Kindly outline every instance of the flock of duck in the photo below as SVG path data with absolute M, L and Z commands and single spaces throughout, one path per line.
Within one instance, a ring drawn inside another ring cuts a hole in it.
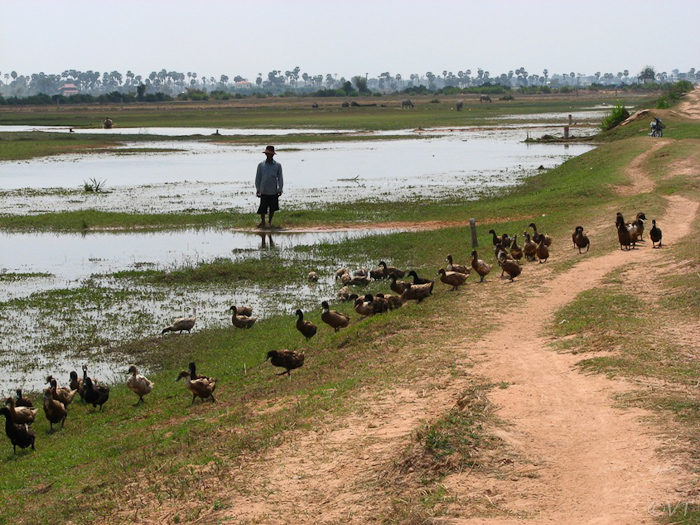
M 422 278 L 414 270 L 406 271 L 380 261 L 377 267 L 371 270 L 363 268 L 351 273 L 346 267 L 335 271 L 335 279 L 343 285 L 336 295 L 340 301 L 353 303 L 354 310 L 362 318 L 391 311 L 400 307 L 409 301 L 421 302 L 432 295 L 436 279 Z M 83 402 L 101 410 L 109 398 L 109 386 L 100 384 L 88 376 L 86 365 L 81 379 L 75 371 L 70 372 L 69 386 L 60 386 L 51 374 L 45 379 L 49 387 L 43 391 L 43 410 L 52 432 L 54 423 L 64 426 L 68 413 L 67 409 L 77 394 Z M 522 273 L 522 259 L 544 263 L 548 260 L 552 236 L 539 233 L 535 224 L 531 222 L 532 236 L 527 230 L 523 232 L 524 245 L 518 246 L 517 235 L 510 237 L 505 233 L 499 236 L 491 229 L 494 254 L 501 269 L 501 277 L 512 281 Z M 0 411 L 6 420 L 5 430 L 15 452 L 17 447 L 35 449 L 35 434 L 31 427 L 39 411 L 28 398 L 24 397 L 21 389 L 16 389 L 16 398 L 9 397 Z M 469 265 L 456 263 L 450 253 L 446 258 L 447 266 L 438 270 L 436 277 L 453 291 L 465 284 L 473 271 L 482 283 L 493 267 L 478 257 L 477 250 L 472 250 Z M 187 390 L 192 394 L 192 405 L 197 398 L 213 401 L 218 379 L 197 374 L 195 363 L 191 362 L 187 370 L 179 373 L 177 380 L 184 379 Z M 621 249 L 635 249 L 637 242 L 643 242 L 645 214 L 640 212 L 632 223 L 626 223 L 621 213 L 617 213 L 616 226 Z M 291 378 L 291 371 L 304 365 L 304 351 L 281 349 L 268 351 L 265 361 L 285 370 L 277 375 L 287 374 Z M 138 372 L 136 366 L 130 365 L 126 386 L 139 397 L 134 406 L 144 402 L 144 397 L 154 389 L 154 383 Z M 337 332 L 351 323 L 349 314 L 330 309 L 328 300 L 321 302 L 321 321 Z M 251 329 L 259 318 L 253 316 L 252 307 L 230 306 L 232 326 L 241 329 Z M 350 291 L 352 286 L 363 286 L 379 280 L 389 280 L 393 294 L 375 293 L 358 294 Z M 296 328 L 308 342 L 318 331 L 318 326 L 304 317 L 303 310 L 296 309 Z M 191 331 L 196 324 L 196 310 L 194 316 L 175 319 L 173 323 L 163 329 L 161 333 Z M 590 249 L 590 241 L 581 226 L 577 226 L 572 233 L 572 244 L 581 253 Z M 662 233 L 653 219 L 649 234 L 655 248 L 661 248 Z M 309 281 L 318 281 L 317 272 L 309 272 Z M 402 280 L 409 276 L 413 281 Z
M 46 383 L 51 385 L 43 391 L 43 411 L 50 424 L 50 430 L 53 431 L 53 425 L 60 423 L 63 429 L 68 413 L 67 408 L 73 401 L 77 393 L 84 403 L 102 408 L 109 398 L 110 391 L 109 387 L 92 380 L 87 374 L 87 366 L 83 366 L 83 377 L 79 378 L 75 371 L 71 371 L 69 386 L 59 386 L 57 380 L 51 375 L 47 376 Z M 16 398 L 9 397 L 0 411 L 5 417 L 5 426 L 6 434 L 13 446 L 13 451 L 16 452 L 16 447 L 24 448 L 31 447 L 34 451 L 35 433 L 31 427 L 39 411 L 30 399 L 24 396 L 21 389 L 16 389 Z M 136 392 L 141 392 L 141 397 L 147 393 L 142 385 L 133 382 L 135 378 L 146 379 L 138 375 L 136 368 L 132 365 L 129 371 L 134 373 L 127 382 L 130 388 Z

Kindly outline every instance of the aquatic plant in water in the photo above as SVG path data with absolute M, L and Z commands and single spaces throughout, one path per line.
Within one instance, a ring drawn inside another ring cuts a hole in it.
M 84 181 L 83 186 L 85 192 L 92 193 L 98 193 L 104 191 L 106 180 L 100 181 L 99 182 L 96 178 L 92 178 L 87 181 Z

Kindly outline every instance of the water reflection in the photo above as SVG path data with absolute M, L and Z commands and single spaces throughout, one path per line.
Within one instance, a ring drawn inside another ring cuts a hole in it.
M 24 133 L 37 132 L 113 135 L 153 135 L 173 137 L 192 136 L 277 136 L 305 134 L 323 135 L 330 134 L 345 134 L 356 133 L 356 130 L 342 130 L 311 128 L 290 128 L 286 129 L 252 128 L 210 128 L 180 127 L 135 127 L 125 128 L 113 127 L 108 129 L 102 128 L 81 128 L 62 126 L 0 125 L 0 132 L 20 132 Z
M 262 232 L 258 234 L 261 240 L 261 247 L 260 245 L 261 250 L 268 250 L 266 249 L 274 250 L 275 246 L 272 235 L 271 233 L 262 233 Z

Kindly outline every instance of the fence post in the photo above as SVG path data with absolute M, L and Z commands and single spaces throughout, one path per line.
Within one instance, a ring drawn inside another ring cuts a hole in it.
M 476 249 L 478 247 L 477 236 L 476 227 L 474 218 L 470 218 L 470 225 L 471 235 L 472 249 Z

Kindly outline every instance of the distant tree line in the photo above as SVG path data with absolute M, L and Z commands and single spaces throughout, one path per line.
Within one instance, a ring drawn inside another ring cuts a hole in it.
M 430 71 L 423 74 L 413 73 L 406 77 L 386 71 L 374 77 L 367 75 L 357 75 L 347 79 L 336 74 L 303 74 L 298 66 L 287 71 L 273 70 L 264 75 L 259 73 L 253 82 L 239 75 L 232 78 L 226 75 L 215 77 L 190 72 L 184 73 L 163 69 L 144 76 L 128 71 L 123 76 L 119 71 L 106 72 L 66 70 L 59 74 L 40 73 L 21 75 L 15 71 L 0 73 L 0 96 L 5 103 L 11 103 L 41 95 L 49 96 L 53 103 L 119 102 L 128 103 L 136 101 L 157 102 L 169 97 L 191 100 L 249 96 L 291 95 L 336 96 L 340 97 L 377 95 L 393 93 L 453 93 L 484 92 L 495 94 L 512 90 L 536 92 L 559 92 L 577 89 L 628 89 L 649 84 L 655 85 L 686 81 L 693 83 L 700 83 L 700 72 L 692 68 L 685 73 L 675 69 L 670 72 L 656 72 L 653 66 L 645 66 L 636 76 L 627 70 L 589 75 L 573 72 L 553 73 L 545 69 L 540 73 L 528 72 L 524 66 L 495 76 L 483 68 L 459 70 L 456 74 L 446 69 L 437 74 Z M 47 103 L 42 96 L 37 103 Z
M 76 94 L 68 96 L 60 95 L 49 95 L 42 93 L 25 97 L 20 97 L 14 96 L 5 98 L 0 94 L 0 105 L 61 105 L 118 103 L 149 102 L 162 102 L 175 100 L 171 96 L 163 93 L 147 94 L 140 98 L 136 93 L 121 93 L 116 91 L 111 93 L 102 95 L 94 96 L 90 94 Z

